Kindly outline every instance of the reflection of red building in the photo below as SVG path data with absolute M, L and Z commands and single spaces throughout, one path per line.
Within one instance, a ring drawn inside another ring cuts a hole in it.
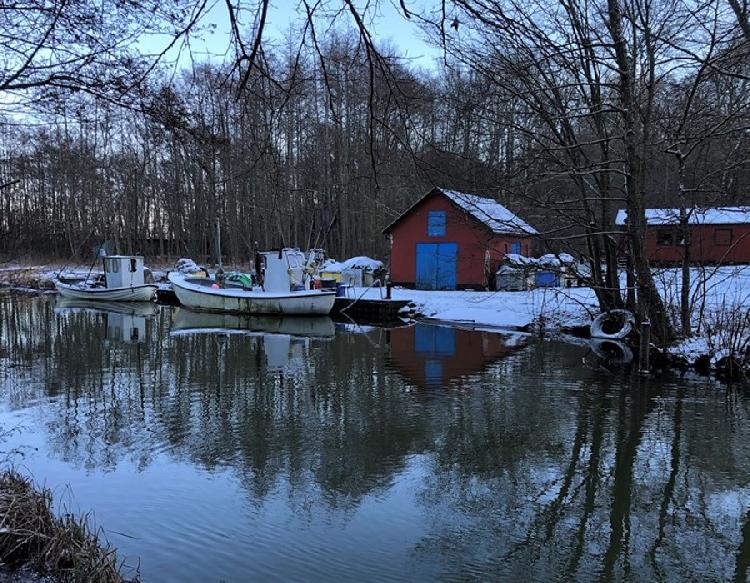
M 486 365 L 518 349 L 520 345 L 515 343 L 511 346 L 506 344 L 507 336 L 489 332 L 482 332 L 418 323 L 413 326 L 391 329 L 390 334 L 390 359 L 393 366 L 409 381 L 422 388 L 435 388 L 447 386 L 450 382 L 463 376 L 481 371 Z
M 715 264 L 750 263 L 750 207 L 720 207 L 722 208 L 687 209 L 691 239 L 690 246 L 690 258 L 693 263 L 698 264 L 704 263 Z M 646 250 L 649 262 L 666 264 L 682 262 L 684 254 L 684 245 L 679 221 L 680 209 L 646 209 Z M 627 216 L 625 210 L 619 210 L 615 223 L 624 227 Z

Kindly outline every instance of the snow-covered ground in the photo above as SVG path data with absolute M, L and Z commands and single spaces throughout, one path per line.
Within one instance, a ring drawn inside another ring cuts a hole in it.
M 556 329 L 589 324 L 598 307 L 594 293 L 590 288 L 542 288 L 530 291 L 512 292 L 440 291 L 428 291 L 399 288 L 393 288 L 392 299 L 407 300 L 414 302 L 416 312 L 429 319 L 502 328 L 522 328 L 541 323 L 546 327 Z M 349 290 L 349 297 L 380 298 L 386 291 L 378 288 L 354 288 Z
M 750 266 L 724 266 L 691 270 L 692 337 L 678 341 L 670 348 L 670 352 L 683 356 L 689 364 L 695 362 L 696 358 L 703 355 L 712 355 L 714 361 L 723 355 L 743 353 L 750 341 Z M 681 277 L 678 269 L 657 270 L 655 275 L 657 283 L 668 306 L 671 306 L 671 315 L 674 322 L 680 321 L 678 308 L 681 286 Z
M 482 326 L 515 329 L 541 325 L 547 330 L 556 330 L 589 324 L 598 311 L 598 302 L 591 288 L 551 288 L 514 292 L 430 291 L 394 288 L 392 298 L 413 301 L 418 313 L 429 319 Z M 676 343 L 670 350 L 693 362 L 699 355 L 716 354 L 744 342 L 750 333 L 750 266 L 723 266 L 691 269 L 691 300 L 693 304 L 693 337 Z M 654 271 L 657 285 L 663 296 L 673 322 L 679 322 L 679 306 L 681 275 L 679 269 L 659 269 Z M 349 297 L 381 298 L 385 291 L 380 289 L 353 288 L 349 292 Z M 739 320 L 748 317 L 748 330 L 743 329 Z M 623 273 L 622 284 L 624 288 L 625 278 Z

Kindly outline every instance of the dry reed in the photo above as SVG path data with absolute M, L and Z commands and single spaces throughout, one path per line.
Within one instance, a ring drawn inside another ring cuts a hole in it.
M 120 583 L 125 581 L 122 575 L 122 565 L 118 564 L 115 552 L 90 525 L 87 516 L 77 517 L 70 514 L 56 516 L 52 509 L 52 493 L 47 489 L 37 489 L 30 480 L 12 469 L 0 474 L 0 564 L 10 567 L 27 566 L 58 581 Z M 137 575 L 131 581 L 139 580 Z

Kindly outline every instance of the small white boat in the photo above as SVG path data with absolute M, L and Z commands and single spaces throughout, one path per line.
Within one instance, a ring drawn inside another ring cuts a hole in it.
M 179 301 L 184 306 L 195 310 L 249 314 L 284 315 L 328 315 L 332 309 L 335 301 L 335 291 L 306 289 L 305 272 L 305 257 L 299 250 L 283 249 L 284 250 L 259 254 L 262 265 L 258 266 L 262 283 L 250 287 L 230 281 L 220 283 L 211 278 L 192 276 L 177 272 L 171 272 L 168 278 Z
M 143 258 L 136 256 L 108 256 L 104 258 L 105 278 L 105 286 L 98 286 L 86 281 L 78 283 L 66 283 L 58 279 L 54 282 L 56 288 L 62 297 L 70 299 L 116 302 L 150 302 L 156 297 L 158 286 L 144 283 L 144 277 Z

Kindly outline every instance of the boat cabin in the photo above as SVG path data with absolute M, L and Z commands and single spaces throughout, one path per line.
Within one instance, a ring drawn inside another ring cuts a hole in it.
M 305 274 L 306 262 L 306 257 L 300 250 L 286 248 L 276 251 L 260 252 L 262 260 L 261 270 L 263 274 L 263 285 L 266 292 L 281 292 L 298 291 L 306 288 Z
M 144 285 L 144 259 L 140 256 L 104 256 L 104 263 L 105 279 L 107 288 L 117 288 L 139 286 Z

